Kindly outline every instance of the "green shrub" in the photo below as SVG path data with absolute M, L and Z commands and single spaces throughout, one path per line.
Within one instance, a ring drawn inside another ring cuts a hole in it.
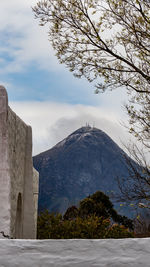
M 103 192 L 98 191 L 92 195 L 82 200 L 79 204 L 79 209 L 75 206 L 69 207 L 64 215 L 51 213 L 47 209 L 38 216 L 37 233 L 37 239 L 71 239 L 76 238 L 89 239 L 112 238 L 121 238 L 134 237 L 133 233 L 127 229 L 133 229 L 133 221 L 124 216 L 119 215 L 113 208 L 113 205 L 109 199 Z M 117 222 L 117 224 L 113 224 L 113 222 Z

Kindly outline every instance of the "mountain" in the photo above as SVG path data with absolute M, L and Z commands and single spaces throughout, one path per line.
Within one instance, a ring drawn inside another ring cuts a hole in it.
M 122 155 L 124 152 L 108 135 L 99 129 L 88 126 L 86 127 L 82 127 L 71 134 L 52 148 L 38 155 L 33 157 L 33 164 L 40 176 L 39 185 L 39 210 L 48 209 L 51 211 L 64 213 L 68 206 L 79 203 L 77 202 L 82 199 L 98 190 L 102 191 L 110 196 L 119 191 L 118 186 L 116 181 L 116 177 L 126 177 L 128 174 L 128 170 Z M 113 202 L 117 210 L 120 205 Z M 125 215 L 129 214 L 131 208 L 127 209 Z

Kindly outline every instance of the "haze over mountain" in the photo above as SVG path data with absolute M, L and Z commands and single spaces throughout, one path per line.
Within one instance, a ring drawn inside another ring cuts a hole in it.
M 39 187 L 39 210 L 48 209 L 51 211 L 64 213 L 68 206 L 79 203 L 77 202 L 82 199 L 98 190 L 102 191 L 110 196 L 119 191 L 116 177 L 126 177 L 128 174 L 128 170 L 123 157 L 123 150 L 106 134 L 102 131 L 94 127 L 86 126 L 77 130 L 71 134 L 52 148 L 34 157 L 33 160 L 34 167 L 38 170 L 40 176 Z M 126 214 L 129 214 L 131 208 L 127 208 Z

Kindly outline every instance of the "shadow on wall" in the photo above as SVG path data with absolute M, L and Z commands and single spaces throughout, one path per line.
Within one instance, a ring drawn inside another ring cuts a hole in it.
M 17 203 L 16 219 L 15 228 L 15 238 L 18 239 L 22 238 L 22 225 L 23 227 L 22 222 L 22 218 L 23 220 L 22 215 L 22 198 L 21 193 L 19 193 Z

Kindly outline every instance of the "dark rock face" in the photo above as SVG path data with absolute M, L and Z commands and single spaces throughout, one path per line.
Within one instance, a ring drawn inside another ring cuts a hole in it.
M 122 155 L 123 151 L 119 147 L 111 138 L 102 131 L 96 128 L 91 127 L 83 127 L 74 132 L 62 141 L 57 144 L 53 148 L 34 157 L 33 158 L 33 163 L 40 175 L 39 190 L 39 211 L 40 211 L 46 208 L 51 211 L 64 213 L 68 206 L 79 203 L 78 201 L 99 190 L 110 196 L 112 192 L 114 193 L 119 190 L 116 180 L 117 175 L 119 177 L 127 176 L 128 170 Z

